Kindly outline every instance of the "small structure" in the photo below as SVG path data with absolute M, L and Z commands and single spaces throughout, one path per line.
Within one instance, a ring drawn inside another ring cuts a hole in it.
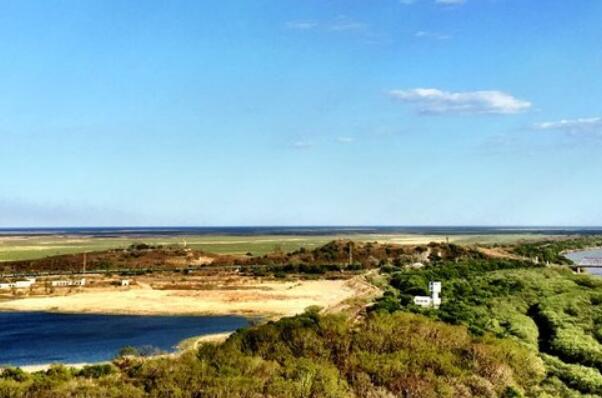
M 130 286 L 130 280 L 128 279 L 124 279 L 120 281 L 122 287 Z
M 36 282 L 36 278 L 27 278 L 20 280 L 8 281 L 0 282 L 0 290 L 18 289 L 22 289 L 29 288 Z
M 414 304 L 425 307 L 431 307 L 438 308 L 441 303 L 440 293 L 441 293 L 442 286 L 441 282 L 437 281 L 430 281 L 429 284 L 429 290 L 430 296 L 414 296 Z
M 51 286 L 54 287 L 58 287 L 79 286 L 85 286 L 86 282 L 86 278 L 80 278 L 82 279 L 66 280 L 57 280 L 51 281 Z
M 583 257 L 577 264 L 572 267 L 576 273 L 580 274 L 585 270 L 583 269 L 592 268 L 602 268 L 602 257 Z

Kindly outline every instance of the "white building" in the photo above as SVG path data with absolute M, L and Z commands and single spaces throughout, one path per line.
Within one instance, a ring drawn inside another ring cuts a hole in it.
M 29 288 L 36 282 L 35 278 L 26 278 L 26 279 L 0 283 L 0 290 L 6 290 L 15 288 L 16 289 L 20 289 Z
M 441 282 L 435 281 L 431 281 L 429 284 L 429 290 L 430 296 L 414 296 L 414 304 L 425 307 L 433 307 L 438 308 L 441 304 L 441 297 L 440 297 L 442 286 Z
M 121 286 L 123 287 L 127 286 L 130 286 L 130 280 L 126 279 L 122 279 L 124 280 L 121 280 Z
M 51 286 L 56 287 L 80 286 L 85 286 L 86 282 L 86 278 L 80 278 L 82 279 L 68 280 L 57 280 L 51 281 Z

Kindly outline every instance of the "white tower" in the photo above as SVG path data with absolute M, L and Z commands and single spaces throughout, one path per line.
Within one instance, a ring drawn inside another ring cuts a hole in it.
M 441 299 L 440 296 L 442 288 L 442 286 L 441 282 L 437 281 L 433 281 L 429 282 L 429 289 L 431 294 L 432 304 L 434 307 L 438 307 L 441 303 Z

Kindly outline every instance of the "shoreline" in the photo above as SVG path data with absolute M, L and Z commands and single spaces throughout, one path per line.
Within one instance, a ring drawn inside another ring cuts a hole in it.
M 591 246 L 593 247 L 589 247 L 581 249 L 570 249 L 560 252 L 560 255 L 566 257 L 566 254 L 570 254 L 575 253 L 587 251 L 598 250 L 602 250 L 602 246 Z M 567 259 L 573 262 L 574 261 L 567 257 Z
M 103 361 L 90 363 L 85 362 L 81 363 L 51 363 L 37 364 L 18 366 L 10 366 L 5 368 L 18 368 L 24 371 L 29 373 L 44 372 L 48 370 L 53 366 L 58 365 L 70 368 L 79 370 L 87 366 L 101 365 L 106 364 L 110 364 L 112 361 Z M 4 369 L 1 366 L 0 369 Z
M 145 357 L 145 359 L 154 359 L 163 357 L 178 356 L 192 350 L 196 350 L 201 344 L 216 344 L 221 343 L 236 331 L 231 331 L 229 332 L 222 332 L 190 337 L 181 341 L 175 346 L 175 351 L 165 354 L 161 354 Z M 91 366 L 111 364 L 113 360 L 105 360 L 107 361 L 91 362 L 67 363 L 46 363 L 17 366 L 0 366 L 0 370 L 7 368 L 18 368 L 26 372 L 31 373 L 39 372 L 48 370 L 53 366 L 58 365 L 79 370 L 87 366 Z
M 22 313 L 27 314 L 42 313 L 64 315 L 87 315 L 110 316 L 150 317 L 222 317 L 226 316 L 241 317 L 254 321 L 270 320 L 279 318 L 281 314 L 275 314 L 256 312 L 232 312 L 228 313 L 218 312 L 202 312 L 170 313 L 166 311 L 158 312 L 143 312 L 133 311 L 129 312 L 95 311 L 71 311 L 67 309 L 23 309 L 25 310 L 8 308 L 0 308 L 0 314 L 5 313 Z M 4 301 L 0 300 L 0 304 Z

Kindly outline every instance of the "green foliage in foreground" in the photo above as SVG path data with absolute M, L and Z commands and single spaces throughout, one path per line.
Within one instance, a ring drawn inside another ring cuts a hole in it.
M 503 397 L 532 396 L 540 391 L 539 385 L 544 376 L 544 367 L 541 359 L 529 349 L 509 340 L 472 336 L 465 327 L 448 325 L 421 316 L 406 313 L 386 314 L 373 314 L 359 323 L 334 315 L 321 316 L 315 311 L 309 311 L 303 315 L 240 331 L 220 345 L 204 345 L 196 352 L 188 352 L 177 358 L 164 357 L 155 359 L 124 357 L 115 361 L 118 368 L 86 369 L 76 372 L 59 366 L 42 373 L 31 375 L 15 370 L 6 371 L 0 379 L 0 396 L 5 397 L 254 397 L 384 397 L 406 396 L 427 398 L 432 397 Z
M 402 309 L 425 314 L 449 323 L 466 325 L 475 336 L 491 333 L 500 338 L 510 338 L 520 342 L 545 358 L 548 377 L 544 384 L 552 396 L 572 397 L 587 394 L 602 396 L 602 295 L 602 279 L 585 275 L 578 275 L 563 267 L 545 267 L 526 261 L 490 259 L 482 261 L 464 261 L 458 264 L 443 262 L 418 270 L 399 270 L 390 275 L 391 290 L 378 301 L 372 310 L 392 312 Z M 443 282 L 443 305 L 437 310 L 415 307 L 411 301 L 413 295 L 424 294 L 429 280 L 439 280 Z

